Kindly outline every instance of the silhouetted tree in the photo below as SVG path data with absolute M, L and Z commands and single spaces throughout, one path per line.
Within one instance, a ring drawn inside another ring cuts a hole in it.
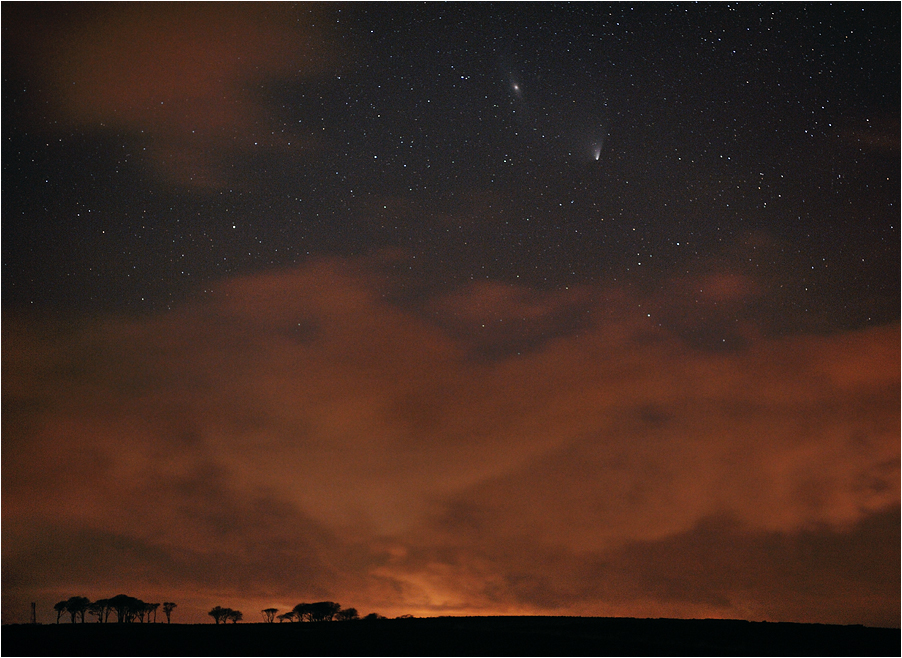
M 146 604 L 139 599 L 122 594 L 110 598 L 108 603 L 111 609 L 115 611 L 117 615 L 117 623 L 131 623 L 141 612 L 146 610 Z
M 310 621 L 331 621 L 341 608 L 339 603 L 328 601 L 322 601 L 311 604 L 308 613 Z
M 339 621 L 358 620 L 360 619 L 358 612 L 355 608 L 348 608 L 346 609 L 341 609 L 335 614 L 334 619 Z
M 243 616 L 241 612 L 237 610 L 233 610 L 227 607 L 226 612 L 226 621 L 232 621 L 232 623 L 236 623 L 242 620 Z
M 104 623 L 108 620 L 108 616 L 110 611 L 109 600 L 107 599 L 99 599 L 88 606 L 87 612 L 92 615 L 97 617 L 98 623 Z
M 58 624 L 62 613 L 66 611 L 66 601 L 60 601 L 54 605 L 53 609 L 57 612 L 57 622 Z
M 217 606 L 207 613 L 214 618 L 215 623 L 218 624 L 224 620 L 228 610 L 220 607 L 221 606 Z
M 293 621 L 295 617 L 294 611 L 290 611 L 276 616 L 280 624 L 284 621 Z
M 73 596 L 65 602 L 65 607 L 71 617 L 72 623 L 75 623 L 76 616 L 80 616 L 82 624 L 84 621 L 84 615 L 91 603 L 88 598 L 81 596 Z
M 273 623 L 275 616 L 279 609 L 273 608 L 268 608 L 261 611 L 263 615 L 264 621 L 266 623 Z
M 374 612 L 367 615 L 362 619 L 369 621 L 374 620 L 384 619 L 386 618 L 382 615 Z
M 322 601 L 314 603 L 301 603 L 295 606 L 292 611 L 295 617 L 299 621 L 307 621 L 311 622 L 326 621 L 331 621 L 341 609 L 340 604 L 329 601 Z
M 153 617 L 153 623 L 156 623 L 156 610 L 160 607 L 161 603 L 147 603 L 148 613 L 148 623 L 152 614 Z
M 312 604 L 308 603 L 298 603 L 292 610 L 292 620 L 300 622 L 303 621 L 310 621 L 309 617 Z
M 174 608 L 177 607 L 177 604 L 173 602 L 163 602 L 163 609 L 165 616 L 166 614 L 167 623 L 171 623 L 171 614 Z

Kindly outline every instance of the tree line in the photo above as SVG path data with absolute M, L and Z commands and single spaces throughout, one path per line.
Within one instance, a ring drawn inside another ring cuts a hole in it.
M 177 606 L 175 602 L 148 603 L 134 597 L 121 594 L 110 598 L 91 601 L 87 597 L 75 596 L 55 604 L 53 608 L 57 615 L 56 623 L 60 623 L 60 619 L 63 614 L 69 614 L 72 623 L 84 623 L 86 614 L 96 617 L 98 623 L 110 623 L 110 617 L 115 616 L 116 623 L 156 623 L 158 609 L 162 608 L 167 623 L 171 623 L 171 613 Z M 356 608 L 343 608 L 340 604 L 330 601 L 321 601 L 313 603 L 299 603 L 290 610 L 280 614 L 278 608 L 268 608 L 261 611 L 264 622 L 316 622 L 385 619 L 382 615 L 371 613 L 361 618 Z M 216 624 L 243 621 L 243 612 L 226 607 L 217 606 L 208 612 Z
M 312 622 L 361 620 L 358 611 L 354 608 L 342 608 L 340 604 L 330 601 L 321 601 L 314 603 L 299 603 L 292 610 L 279 614 L 278 608 L 266 608 L 261 611 L 264 622 L 269 623 L 280 622 Z M 242 612 L 217 606 L 208 613 L 216 623 L 236 622 L 242 620 Z M 362 618 L 366 620 L 385 619 L 382 615 L 371 613 Z
M 308 622 L 361 620 L 361 616 L 355 608 L 342 608 L 340 604 L 330 601 L 322 601 L 314 603 L 299 603 L 291 610 L 280 614 L 277 608 L 268 608 L 261 611 L 264 621 L 272 624 L 277 618 L 279 622 Z M 368 615 L 363 619 L 375 619 L 383 617 L 375 612 Z
M 111 598 L 98 600 L 91 602 L 87 597 L 75 596 L 55 604 L 53 608 L 57 615 L 57 624 L 64 613 L 69 613 L 72 623 L 76 623 L 77 619 L 84 624 L 86 613 L 96 617 L 98 623 L 110 623 L 110 616 L 115 613 L 115 621 L 119 623 L 131 623 L 137 621 L 143 623 L 155 623 L 157 619 L 157 611 L 161 606 L 165 615 L 167 623 L 171 623 L 171 614 L 177 604 L 173 602 L 153 603 L 148 603 L 134 597 L 121 594 Z

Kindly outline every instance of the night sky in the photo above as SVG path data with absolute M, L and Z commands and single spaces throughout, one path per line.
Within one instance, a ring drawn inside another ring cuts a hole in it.
M 173 621 L 203 621 L 213 605 L 232 606 L 257 621 L 260 609 L 326 599 L 380 614 L 564 614 L 853 623 L 899 627 L 900 610 L 900 4 L 358 4 L 6 3 L 2 13 L 2 510 L 2 622 L 28 621 L 35 600 L 39 621 L 54 622 L 53 603 L 77 595 L 176 601 Z

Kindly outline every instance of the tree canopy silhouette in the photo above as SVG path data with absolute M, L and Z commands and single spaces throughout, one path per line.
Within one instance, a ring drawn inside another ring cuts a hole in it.
M 167 623 L 171 623 L 171 614 L 174 608 L 177 607 L 177 604 L 173 602 L 165 602 L 162 604 L 164 613 L 166 615 Z
M 116 612 L 117 618 L 117 623 L 130 623 L 141 614 L 142 616 L 146 610 L 146 603 L 137 598 L 122 594 L 110 598 L 108 602 L 111 609 Z
M 269 623 L 273 623 L 275 618 L 276 613 L 278 612 L 278 608 L 268 608 L 261 611 L 263 615 L 264 622 Z
M 107 599 L 103 598 L 92 602 L 86 597 L 75 596 L 55 604 L 53 608 L 57 613 L 57 624 L 63 612 L 69 612 L 73 624 L 78 619 L 84 624 L 86 612 L 97 618 L 97 623 L 108 623 L 110 614 L 115 611 L 118 623 L 131 623 L 136 619 L 142 622 L 156 623 L 156 611 L 162 605 L 169 622 L 172 609 L 176 607 L 176 603 L 168 602 L 163 604 L 157 603 L 147 603 L 137 598 L 122 594 Z
M 346 609 L 342 609 L 337 612 L 334 617 L 335 620 L 340 621 L 358 620 L 360 619 L 358 611 L 354 608 L 348 608 Z
M 108 617 L 111 610 L 109 603 L 109 599 L 98 599 L 98 600 L 90 604 L 87 609 L 88 613 L 97 618 L 98 623 L 104 623 L 108 621 Z
M 241 620 L 243 616 L 241 612 L 230 608 L 225 608 L 217 606 L 208 612 L 208 613 L 214 620 L 216 624 L 223 623 L 230 621 L 234 623 Z
M 292 611 L 296 620 L 313 622 L 324 621 L 331 621 L 338 614 L 341 609 L 340 604 L 330 601 L 323 601 L 314 603 L 300 603 L 296 605 Z
M 156 623 L 156 615 L 158 608 L 162 605 L 159 603 L 148 603 L 146 609 L 147 621 L 151 623 L 151 615 L 153 618 L 153 622 Z
M 78 615 L 84 624 L 84 616 L 91 602 L 87 597 L 79 596 L 74 596 L 65 601 L 64 603 L 66 611 L 70 614 L 72 622 L 74 624 Z
M 226 609 L 219 606 L 216 606 L 207 613 L 214 619 L 216 624 L 220 623 L 225 619 L 226 613 Z

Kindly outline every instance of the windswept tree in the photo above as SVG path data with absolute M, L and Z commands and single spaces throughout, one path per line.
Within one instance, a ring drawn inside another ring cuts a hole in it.
M 109 598 L 109 605 L 112 610 L 116 612 L 117 618 L 117 623 L 129 623 L 133 622 L 135 618 L 146 611 L 146 603 L 134 597 L 122 594 Z
M 224 621 L 226 617 L 228 610 L 223 608 L 219 606 L 216 606 L 207 613 L 214 619 L 216 625 Z
M 66 612 L 67 606 L 66 608 L 67 601 L 60 601 L 53 606 L 53 610 L 57 612 L 57 624 L 59 623 L 61 615 Z
M 334 617 L 335 620 L 340 621 L 358 620 L 360 619 L 358 611 L 354 608 L 348 608 L 346 609 L 342 609 L 337 612 Z
M 97 623 L 105 623 L 108 619 L 109 611 L 110 613 L 109 599 L 100 599 L 90 604 L 87 609 L 87 612 L 93 616 L 97 617 Z
M 65 603 L 66 610 L 71 616 L 72 623 L 75 623 L 77 616 L 80 616 L 81 622 L 84 623 L 84 619 L 85 613 L 92 602 L 87 597 L 79 596 L 75 596 L 69 598 Z
M 323 621 L 331 621 L 340 610 L 341 608 L 340 604 L 330 601 L 322 601 L 311 604 L 308 613 L 310 621 L 316 622 Z
M 155 616 L 155 610 L 159 607 L 159 603 L 154 603 L 140 602 L 143 604 L 135 607 L 135 614 L 137 617 L 139 622 L 144 623 L 151 623 L 151 616 Z
M 309 617 L 310 609 L 313 604 L 307 603 L 299 603 L 291 611 L 291 620 L 300 622 L 305 621 L 310 621 Z
M 311 622 L 330 621 L 336 616 L 341 609 L 340 604 L 329 601 L 323 601 L 314 603 L 300 603 L 294 607 L 292 611 L 297 621 L 307 621 Z
M 268 608 L 261 611 L 265 623 L 273 623 L 275 618 L 276 613 L 278 612 L 278 608 Z
M 165 602 L 162 604 L 164 613 L 166 615 L 167 623 L 171 623 L 171 614 L 174 608 L 177 607 L 177 604 L 173 602 Z

